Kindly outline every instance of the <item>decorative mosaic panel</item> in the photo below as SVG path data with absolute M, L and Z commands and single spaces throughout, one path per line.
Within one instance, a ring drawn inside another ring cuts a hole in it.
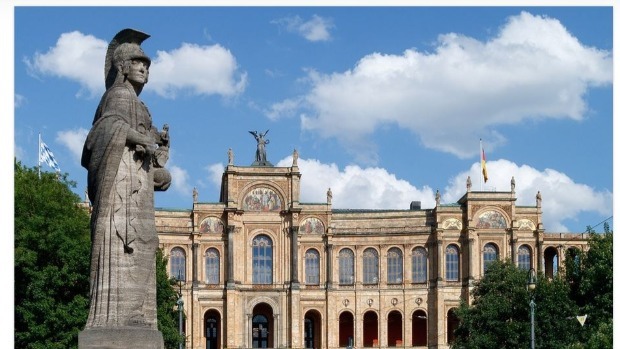
M 279 197 L 276 192 L 271 189 L 267 188 L 255 188 L 248 193 L 243 200 L 243 206 L 244 210 L 251 211 L 277 211 L 281 210 L 281 201 Z
M 325 228 L 323 222 L 317 218 L 311 217 L 302 221 L 300 225 L 299 232 L 305 234 L 322 234 L 325 232 Z
M 215 217 L 208 217 L 201 222 L 200 227 L 200 232 L 203 233 L 211 233 L 222 234 L 224 231 L 224 226 L 223 222 L 219 219 Z
M 506 221 L 503 215 L 499 212 L 494 210 L 490 210 L 482 213 L 479 217 L 478 225 L 477 223 L 476 228 L 489 229 L 506 228 L 507 226 Z

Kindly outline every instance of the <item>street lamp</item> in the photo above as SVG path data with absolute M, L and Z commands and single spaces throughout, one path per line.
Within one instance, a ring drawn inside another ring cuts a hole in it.
M 182 339 L 179 343 L 179 349 L 183 349 L 184 336 L 183 335 L 183 307 L 184 303 L 182 297 L 182 281 L 180 278 L 180 272 L 178 280 L 177 278 L 179 290 L 178 293 L 178 298 L 176 303 L 178 307 L 179 315 L 179 333 Z
M 535 334 L 534 325 L 535 309 L 535 305 L 533 293 L 530 293 L 530 303 L 531 325 L 531 349 L 535 349 Z M 535 270 L 531 267 L 528 274 L 527 289 L 530 291 L 534 291 L 536 287 L 537 279 Z

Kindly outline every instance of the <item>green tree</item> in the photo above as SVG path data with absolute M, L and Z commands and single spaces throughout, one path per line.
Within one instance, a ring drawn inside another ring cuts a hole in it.
M 494 262 L 488 268 L 484 276 L 474 287 L 472 293 L 473 300 L 471 306 L 463 301 L 457 312 L 460 322 L 455 332 L 456 339 L 453 348 L 520 348 L 527 347 L 530 340 L 530 308 L 529 303 L 532 296 L 536 304 L 536 320 L 535 324 L 536 346 L 542 348 L 565 348 L 576 341 L 574 331 L 578 325 L 576 319 L 570 320 L 576 313 L 576 307 L 569 297 L 569 289 L 566 283 L 559 279 L 548 280 L 540 276 L 535 291 L 528 291 L 526 285 L 528 272 L 517 268 L 510 260 Z
M 88 313 L 89 271 L 90 241 L 88 212 L 78 206 L 80 198 L 69 189 L 76 184 L 67 180 L 67 174 L 59 176 L 53 173 L 42 172 L 40 180 L 36 169 L 23 166 L 19 161 L 14 164 L 14 214 L 15 234 L 14 238 L 15 308 L 14 338 L 16 348 L 68 348 L 77 347 L 77 334 L 84 326 Z
M 165 347 L 169 349 L 175 349 L 183 339 L 178 330 L 178 310 L 176 307 L 176 302 L 178 298 L 178 294 L 175 289 L 176 281 L 174 278 L 169 278 L 167 272 L 167 258 L 165 258 L 161 249 L 158 249 L 156 255 L 157 292 L 157 302 L 158 328 L 162 333 L 164 340 Z
M 613 298 L 613 232 L 609 229 L 609 225 L 605 223 L 603 233 L 597 233 L 590 227 L 586 227 L 589 234 L 589 249 L 584 253 L 570 249 L 565 261 L 566 269 L 566 278 L 571 287 L 571 297 L 580 308 L 579 312 L 588 316 L 581 334 L 581 339 L 584 344 L 582 348 L 611 348 L 612 340 Z
M 69 189 L 76 184 L 67 180 L 67 175 L 58 176 L 54 173 L 42 172 L 39 180 L 37 168 L 27 168 L 17 161 L 14 166 L 15 196 L 15 236 L 14 240 L 15 258 L 15 347 L 30 349 L 56 349 L 77 348 L 77 338 L 79 331 L 83 330 L 88 316 L 89 302 L 90 250 L 90 232 L 88 211 L 79 206 L 80 198 Z M 174 287 L 175 279 L 169 279 L 165 269 L 167 261 L 159 249 L 156 262 L 158 326 L 163 335 L 166 348 L 177 348 L 182 337 L 178 334 L 178 312 L 175 308 L 177 297 Z

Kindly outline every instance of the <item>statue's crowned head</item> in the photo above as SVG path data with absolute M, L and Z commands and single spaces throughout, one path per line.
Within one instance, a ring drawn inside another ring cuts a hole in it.
M 117 33 L 108 46 L 105 63 L 105 79 L 106 89 L 110 88 L 116 80 L 122 78 L 126 73 L 127 66 L 126 62 L 138 59 L 146 62 L 148 67 L 151 62 L 150 58 L 145 54 L 140 45 L 144 40 L 151 36 L 147 34 L 133 29 L 125 29 Z M 119 68 L 121 74 L 119 74 Z

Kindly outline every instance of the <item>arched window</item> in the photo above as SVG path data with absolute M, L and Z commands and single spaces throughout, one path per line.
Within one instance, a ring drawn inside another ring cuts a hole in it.
M 403 267 L 402 258 L 403 260 L 402 252 L 399 248 L 393 247 L 388 250 L 387 255 L 387 260 L 388 274 L 387 272 L 388 283 L 395 284 L 402 283 L 403 279 Z
M 452 308 L 448 311 L 447 316 L 447 340 L 448 344 L 451 344 L 456 340 L 455 331 L 459 324 L 459 320 L 456 314 L 455 309 L 456 308 Z
M 176 247 L 171 250 L 170 257 L 170 270 L 171 276 L 181 281 L 186 281 L 185 272 L 185 263 L 186 257 L 185 252 L 181 247 Z
M 205 257 L 205 280 L 206 284 L 219 284 L 220 278 L 220 260 L 219 251 L 215 248 L 210 248 L 206 250 Z
M 498 259 L 498 253 L 497 248 L 494 244 L 490 243 L 488 243 L 484 246 L 483 253 L 483 270 L 485 273 L 487 269 L 490 264 Z
M 345 248 L 339 251 L 339 283 L 345 285 L 352 285 L 354 282 L 354 273 L 355 269 L 354 264 L 354 255 L 353 251 L 347 248 Z
M 422 247 L 417 247 L 413 250 L 412 257 L 412 279 L 414 283 L 423 283 L 427 282 L 427 251 Z
M 458 281 L 459 277 L 459 248 L 455 245 L 450 245 L 446 247 L 445 256 L 445 272 L 447 281 Z
M 305 274 L 306 284 L 311 285 L 319 285 L 319 263 L 320 265 L 319 252 L 315 249 L 310 249 L 306 251 L 305 258 Z
M 273 267 L 272 260 L 272 242 L 270 238 L 264 235 L 259 235 L 252 240 L 252 272 L 253 277 L 252 279 L 254 284 L 272 284 L 272 271 Z
M 529 246 L 525 245 L 521 245 L 518 249 L 518 267 L 525 270 L 530 270 L 531 266 L 531 250 Z
M 363 284 L 377 284 L 379 280 L 378 267 L 378 253 L 375 249 L 371 248 L 367 248 L 363 253 Z

